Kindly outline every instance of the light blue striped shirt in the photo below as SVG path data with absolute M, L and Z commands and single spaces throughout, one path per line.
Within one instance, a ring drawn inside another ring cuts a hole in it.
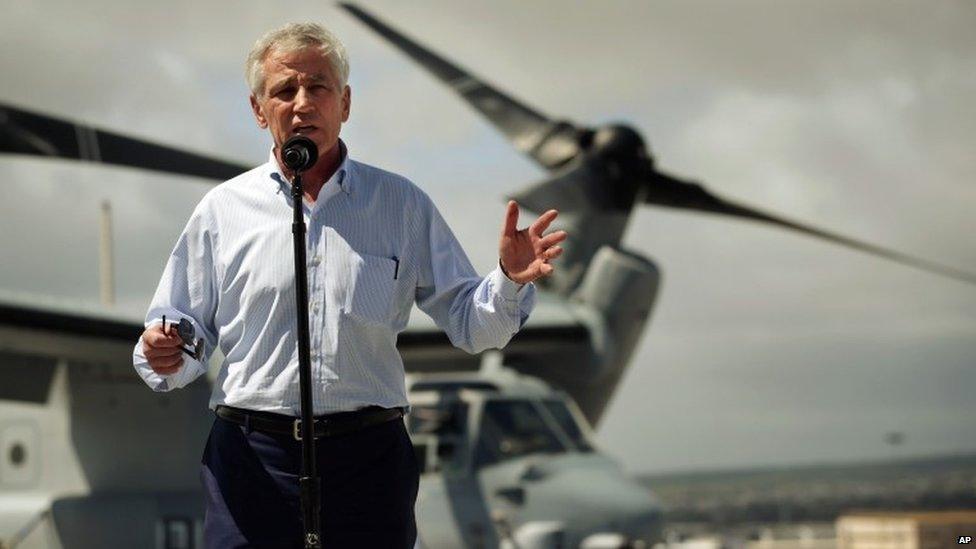
M 304 203 L 307 238 L 311 364 L 315 415 L 370 406 L 397 407 L 407 405 L 403 364 L 395 345 L 398 333 L 405 328 L 414 302 L 444 330 L 454 345 L 471 353 L 504 346 L 525 321 L 535 302 L 533 284 L 521 289 L 497 268 L 485 278 L 479 278 L 461 246 L 428 196 L 405 178 L 353 160 L 348 155 L 312 204 Z M 224 355 L 210 401 L 211 409 L 220 404 L 298 416 L 300 410 L 291 190 L 272 153 L 269 162 L 213 188 L 193 212 L 168 261 L 146 317 L 146 325 L 188 318 L 205 341 L 206 356 L 202 363 L 184 355 L 184 365 L 176 374 L 161 376 L 152 371 L 143 355 L 141 338 L 134 351 L 134 368 L 153 390 L 164 391 L 185 386 L 205 372 L 208 357 L 217 344 Z

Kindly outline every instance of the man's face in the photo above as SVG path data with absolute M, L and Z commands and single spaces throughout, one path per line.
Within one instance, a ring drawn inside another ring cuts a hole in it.
M 259 97 L 251 96 L 250 100 L 258 125 L 270 131 L 277 149 L 290 137 L 300 134 L 312 139 L 318 147 L 320 157 L 337 145 L 341 124 L 347 120 L 350 112 L 350 87 L 342 85 L 328 59 L 315 48 L 307 48 L 293 52 L 271 52 L 263 62 L 263 69 L 265 78 L 264 89 Z

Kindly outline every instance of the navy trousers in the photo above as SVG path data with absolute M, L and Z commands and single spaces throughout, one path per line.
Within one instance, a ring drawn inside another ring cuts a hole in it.
M 203 455 L 201 475 L 206 501 L 204 530 L 205 546 L 212 549 L 243 548 L 302 548 L 303 531 L 298 482 L 301 470 L 301 445 L 294 438 L 257 432 L 217 417 L 214 423 Z M 321 484 L 321 510 L 322 542 L 323 548 L 413 548 L 417 534 L 414 512 L 419 476 L 415 454 L 402 420 L 394 420 L 345 435 L 316 439 L 316 456 Z

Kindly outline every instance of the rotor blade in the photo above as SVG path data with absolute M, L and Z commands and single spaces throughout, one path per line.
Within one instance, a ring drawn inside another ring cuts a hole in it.
M 776 225 L 894 261 L 965 282 L 976 284 L 976 275 L 962 270 L 873 245 L 763 212 L 757 209 L 729 201 L 712 194 L 699 184 L 679 179 L 656 171 L 647 187 L 645 202 L 662 206 L 714 213 L 749 219 Z
M 574 157 L 578 150 L 577 135 L 580 131 L 570 124 L 551 120 L 544 115 L 488 84 L 405 36 L 356 5 L 340 1 L 340 6 L 390 42 L 452 89 L 484 116 L 512 142 L 516 148 L 550 170 Z
M 248 167 L 149 142 L 62 119 L 28 111 L 5 104 L 0 103 L 0 153 L 19 154 L 52 157 L 137 168 L 173 174 L 187 175 L 223 181 L 247 171 Z

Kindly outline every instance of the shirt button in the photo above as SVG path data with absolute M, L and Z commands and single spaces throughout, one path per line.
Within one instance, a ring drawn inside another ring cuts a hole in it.
M 316 255 L 311 259 L 310 264 L 313 266 L 317 266 L 321 263 L 321 259 L 320 256 Z
M 312 311 L 317 313 L 320 307 L 318 302 L 313 302 L 311 306 Z

